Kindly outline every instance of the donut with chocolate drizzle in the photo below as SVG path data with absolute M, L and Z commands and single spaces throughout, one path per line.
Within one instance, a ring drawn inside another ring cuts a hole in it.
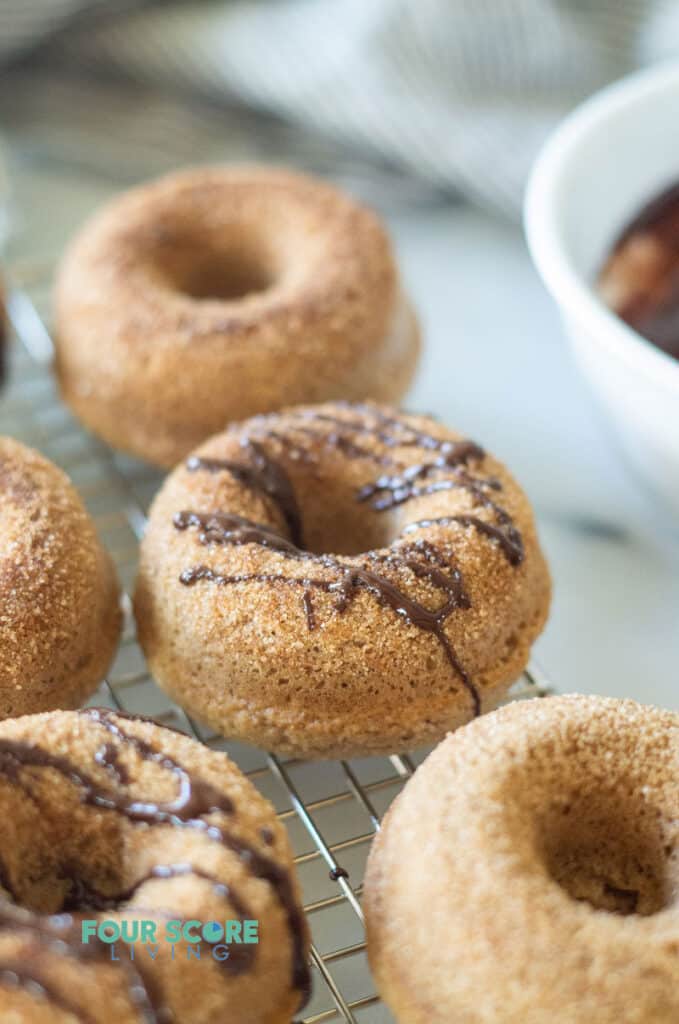
M 189 738 L 144 719 L 103 708 L 89 708 L 79 712 L 58 712 L 0 723 L 0 807 L 11 831 L 0 852 L 0 1005 L 5 1009 L 28 1007 L 21 1020 L 40 1021 L 39 1004 L 66 1011 L 85 1024 L 107 1024 L 113 1017 L 121 1024 L 211 1024 L 217 1011 L 224 1024 L 240 1024 L 246 1011 L 248 1021 L 286 1023 L 308 996 L 307 933 L 286 836 L 272 809 L 223 754 L 209 751 Z M 231 944 L 228 959 L 169 957 L 169 946 L 157 951 L 153 959 L 136 945 L 134 957 L 121 951 L 113 964 L 110 946 L 95 937 L 83 943 L 80 923 L 85 918 L 103 920 L 191 920 L 260 920 L 260 944 Z
M 499 701 L 526 663 L 531 645 L 543 625 L 549 602 L 549 578 L 527 500 L 503 466 L 477 445 L 430 420 L 369 404 L 333 403 L 254 418 L 209 441 L 169 477 L 153 505 L 142 553 L 135 604 L 140 638 L 157 680 L 182 704 L 222 733 L 298 756 L 343 756 L 391 751 L 435 739 Z

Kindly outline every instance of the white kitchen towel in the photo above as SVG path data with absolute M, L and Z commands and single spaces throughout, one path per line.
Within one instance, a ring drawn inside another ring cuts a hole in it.
M 449 187 L 504 212 L 518 213 L 524 183 L 535 152 L 553 124 L 585 95 L 634 68 L 679 53 L 679 4 L 674 0 L 305 0 L 249 0 L 188 3 L 104 3 L 100 0 L 0 0 L 0 60 L 53 33 L 52 50 L 73 69 L 112 67 L 125 74 L 264 110 L 390 163 L 435 187 Z

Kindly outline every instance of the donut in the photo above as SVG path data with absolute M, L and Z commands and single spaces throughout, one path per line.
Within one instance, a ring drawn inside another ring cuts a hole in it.
M 141 551 L 135 606 L 140 641 L 156 680 L 181 704 L 223 734 L 300 757 L 338 757 L 398 750 L 434 740 L 498 702 L 522 670 L 548 611 L 550 584 L 527 499 L 502 465 L 475 444 L 426 417 L 408 415 L 374 404 L 328 403 L 250 419 L 205 443 L 170 475 L 154 501 Z
M 184 735 L 145 720 L 101 708 L 32 715 L 0 723 L 0 809 L 3 820 L 0 886 L 0 997 L 2 1020 L 25 1024 L 222 1024 L 286 1024 L 308 994 L 307 933 L 286 833 L 269 804 L 224 753 L 212 751 Z M 188 924 L 192 938 L 210 937 L 216 924 L 230 941 L 207 949 L 200 940 L 200 957 L 187 955 L 187 942 L 169 946 L 172 933 Z
M 676 1024 L 679 1012 L 679 715 L 620 699 L 569 696 L 514 703 L 450 735 L 420 767 L 390 809 L 369 855 L 364 898 L 370 963 L 382 996 L 402 1024 L 497 1024 L 583 1024 Z
M 234 421 L 297 403 L 343 398 L 397 401 L 408 387 L 419 351 L 419 332 L 412 309 L 404 296 L 387 234 L 376 216 L 332 186 L 299 173 L 268 167 L 218 167 L 183 171 L 135 189 L 110 202 L 88 222 L 67 251 L 59 271 L 55 295 L 56 364 L 62 395 L 77 416 L 108 443 L 161 466 L 173 466 L 204 440 Z
M 0 437 L 0 717 L 76 706 L 94 691 L 109 667 L 118 644 L 121 627 L 118 583 L 112 562 L 98 540 L 95 527 L 67 476 L 39 453 L 9 438 Z

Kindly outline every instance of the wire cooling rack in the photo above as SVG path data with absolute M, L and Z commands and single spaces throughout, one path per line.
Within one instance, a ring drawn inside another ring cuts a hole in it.
M 290 833 L 313 941 L 311 952 L 313 995 L 301 1018 L 307 1024 L 331 1021 L 382 1024 L 393 1019 L 376 994 L 368 969 L 361 903 L 363 871 L 370 843 L 391 800 L 407 781 L 427 752 L 337 762 L 307 763 L 278 757 L 223 739 L 192 720 L 157 688 L 149 675 L 135 637 L 129 599 L 125 596 L 125 629 L 118 657 L 92 702 L 147 715 L 184 731 L 214 749 L 226 750 L 255 785 L 272 803 Z M 9 312 L 17 343 L 12 346 L 9 385 L 0 400 L 0 433 L 9 434 L 39 449 L 69 474 L 96 521 L 99 533 L 115 560 L 126 595 L 130 594 L 136 569 L 138 543 L 146 523 L 146 509 L 162 477 L 145 465 L 115 454 L 83 430 L 59 399 L 50 370 L 52 346 L 45 315 L 51 268 L 25 266 L 17 272 L 9 300 Z M 531 666 L 513 688 L 512 698 L 541 697 L 549 689 L 541 671 Z

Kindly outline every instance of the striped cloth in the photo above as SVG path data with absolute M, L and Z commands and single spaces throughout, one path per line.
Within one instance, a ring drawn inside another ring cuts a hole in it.
M 674 0 L 443 0 L 263 0 L 149 4 L 100 0 L 0 0 L 0 62 L 52 36 L 49 56 L 83 72 L 104 66 L 126 75 L 264 111 L 366 154 L 434 187 L 452 188 L 489 206 L 517 215 L 528 167 L 549 128 L 583 96 L 633 68 L 679 52 L 679 4 Z

